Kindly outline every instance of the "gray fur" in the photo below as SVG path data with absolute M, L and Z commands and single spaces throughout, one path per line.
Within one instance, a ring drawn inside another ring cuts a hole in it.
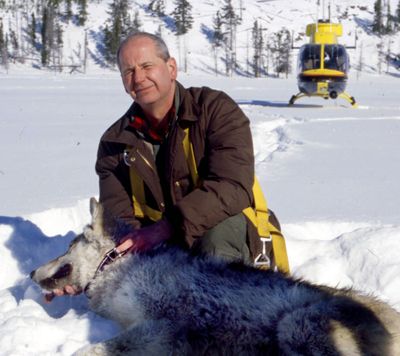
M 95 276 L 95 270 L 105 252 L 113 245 L 110 238 L 103 233 L 100 206 L 92 199 L 92 226 L 86 228 L 83 234 L 77 237 L 68 253 L 32 272 L 32 279 L 46 289 L 51 290 L 48 280 L 57 273 L 57 269 L 69 264 L 73 265 L 71 273 L 57 282 L 57 287 L 72 283 L 83 289 L 92 277 L 87 292 L 91 307 L 94 311 L 123 325 L 127 329 L 115 338 L 80 350 L 77 355 L 319 355 L 400 355 L 400 315 L 387 305 L 372 298 L 345 291 L 316 286 L 269 271 L 263 271 L 237 263 L 230 263 L 211 257 L 196 257 L 175 247 L 161 247 L 149 253 L 126 256 L 110 265 Z

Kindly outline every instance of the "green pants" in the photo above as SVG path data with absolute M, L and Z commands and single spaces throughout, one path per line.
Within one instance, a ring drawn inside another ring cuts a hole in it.
M 250 257 L 250 253 L 249 248 L 246 242 L 247 234 L 247 222 L 242 212 L 226 219 L 209 230 L 201 237 L 196 240 L 192 247 L 193 252 L 197 254 L 205 254 L 217 256 L 230 260 L 236 260 L 251 264 Z

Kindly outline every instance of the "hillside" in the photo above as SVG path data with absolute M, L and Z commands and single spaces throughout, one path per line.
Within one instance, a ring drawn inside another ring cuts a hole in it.
M 251 64 L 253 54 L 252 31 L 255 20 L 262 31 L 265 51 L 263 55 L 263 76 L 274 73 L 274 55 L 268 46 L 272 46 L 275 34 L 285 28 L 293 35 L 294 45 L 299 46 L 308 40 L 304 35 L 306 23 L 314 22 L 318 18 L 330 18 L 334 22 L 343 23 L 344 33 L 340 43 L 353 46 L 357 35 L 356 49 L 349 51 L 352 69 L 373 73 L 389 73 L 400 75 L 396 67 L 400 62 L 388 62 L 386 58 L 396 58 L 400 53 L 400 31 L 379 37 L 372 33 L 372 23 L 374 15 L 374 0 L 348 0 L 324 2 L 318 8 L 316 1 L 304 0 L 293 1 L 287 0 L 274 1 L 262 0 L 231 0 L 236 15 L 242 20 L 236 29 L 236 38 L 234 49 L 237 65 L 234 75 L 252 75 Z M 87 3 L 87 18 L 83 26 L 78 25 L 79 1 L 73 1 L 71 9 L 73 16 L 68 20 L 65 15 L 58 16 L 55 22 L 56 29 L 60 29 L 61 44 L 56 56 L 52 55 L 47 66 L 42 66 L 40 53 L 43 10 L 39 1 L 4 0 L 0 10 L 0 15 L 4 37 L 8 36 L 8 49 L 10 53 L 7 65 L 0 65 L 0 73 L 27 69 L 56 70 L 83 72 L 91 72 L 101 70 L 115 70 L 115 66 L 106 62 L 104 50 L 104 26 L 110 26 L 110 1 L 92 0 Z M 149 1 L 141 0 L 129 0 L 129 14 L 131 20 L 136 15 L 141 25 L 140 30 L 161 33 L 176 58 L 181 68 L 189 73 L 217 73 L 225 75 L 225 51 L 221 47 L 215 56 L 211 41 L 214 29 L 213 20 L 217 12 L 226 4 L 226 0 L 207 1 L 191 1 L 192 5 L 193 26 L 186 35 L 176 38 L 174 31 L 175 27 L 171 15 L 175 7 L 175 1 L 165 0 L 165 16 L 159 17 L 149 10 Z M 32 13 L 35 18 L 35 45 L 30 44 L 29 40 L 32 24 Z M 292 73 L 295 72 L 297 50 L 291 50 Z M 67 1 L 58 1 L 58 11 L 65 14 Z M 391 12 L 394 16 L 399 0 L 390 0 Z M 85 38 L 87 42 L 87 53 L 85 49 Z M 18 44 L 13 47 L 13 40 Z

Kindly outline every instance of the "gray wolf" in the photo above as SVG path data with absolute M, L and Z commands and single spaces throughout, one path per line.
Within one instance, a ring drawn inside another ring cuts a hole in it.
M 261 270 L 238 263 L 221 260 L 211 257 L 198 257 L 176 247 L 161 246 L 150 252 L 139 254 L 130 254 L 98 269 L 108 251 L 114 247 L 112 239 L 104 233 L 101 206 L 92 198 L 91 202 L 92 224 L 86 227 L 73 241 L 65 254 L 47 263 L 31 273 L 31 278 L 44 289 L 50 292 L 71 283 L 86 290 L 90 307 L 101 315 L 119 322 L 126 330 L 114 338 L 79 350 L 76 355 L 305 355 L 400 355 L 400 314 L 389 306 L 371 297 L 361 295 L 349 290 L 340 290 L 313 285 L 304 281 L 296 280 L 276 272 Z

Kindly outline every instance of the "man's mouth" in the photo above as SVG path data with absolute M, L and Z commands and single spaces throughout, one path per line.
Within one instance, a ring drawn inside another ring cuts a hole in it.
M 143 92 L 152 88 L 154 86 L 146 86 L 148 87 L 144 87 L 134 88 L 135 93 L 137 94 Z

